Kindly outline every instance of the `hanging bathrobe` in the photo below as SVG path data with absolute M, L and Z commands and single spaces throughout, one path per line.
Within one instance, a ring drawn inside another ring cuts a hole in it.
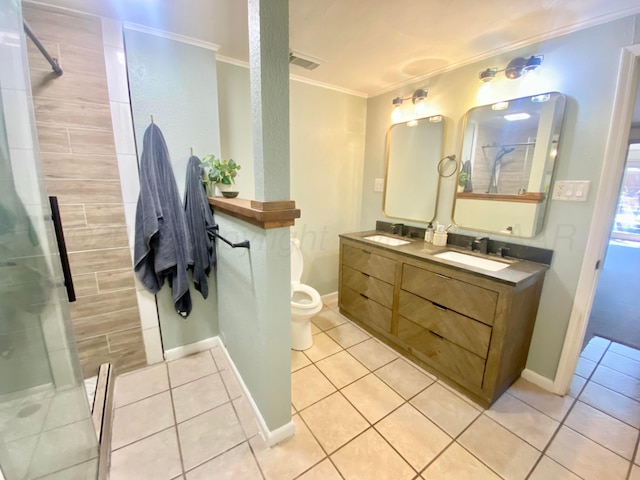
M 134 254 L 135 272 L 142 283 L 151 293 L 156 294 L 167 279 L 172 290 L 172 295 L 175 309 L 182 317 L 187 317 L 192 309 L 187 270 L 193 263 L 193 255 L 183 207 L 180 198 L 164 137 L 159 127 L 152 123 L 145 132 L 142 153 L 140 157 L 140 192 L 137 205 Z
M 200 291 L 205 300 L 208 296 L 208 276 L 216 261 L 215 243 L 210 233 L 213 233 L 215 225 L 213 214 L 209 205 L 202 180 L 201 161 L 197 156 L 190 156 L 187 166 L 185 193 L 185 211 L 194 257 L 192 271 L 195 288 Z

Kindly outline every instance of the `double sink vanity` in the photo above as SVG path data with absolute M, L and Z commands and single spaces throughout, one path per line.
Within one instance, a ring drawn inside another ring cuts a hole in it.
M 551 260 L 552 251 L 525 247 L 521 250 L 533 256 L 537 261 L 479 253 L 464 249 L 465 245 L 473 245 L 467 236 L 452 235 L 460 246 L 437 247 L 420 239 L 403 237 L 378 230 L 340 235 L 339 308 L 343 314 L 397 350 L 447 381 L 485 407 L 491 405 L 519 376 L 525 366 L 545 273 Z M 504 244 L 489 241 L 489 251 L 510 251 Z

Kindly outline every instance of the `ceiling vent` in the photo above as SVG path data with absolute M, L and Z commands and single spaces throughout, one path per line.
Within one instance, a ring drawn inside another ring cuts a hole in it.
M 289 62 L 290 64 L 302 67 L 308 70 L 313 70 L 319 66 L 323 62 L 318 59 L 302 53 L 290 51 L 289 56 Z

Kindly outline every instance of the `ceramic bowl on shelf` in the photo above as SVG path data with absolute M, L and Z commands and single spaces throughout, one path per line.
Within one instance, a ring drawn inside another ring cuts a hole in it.
M 237 191 L 221 191 L 222 195 L 226 198 L 234 198 L 238 196 L 239 192 Z

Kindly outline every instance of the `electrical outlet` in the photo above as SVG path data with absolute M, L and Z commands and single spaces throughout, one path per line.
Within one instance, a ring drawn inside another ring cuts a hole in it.
M 374 192 L 383 192 L 384 188 L 384 178 L 376 178 L 374 184 Z
M 590 181 L 556 181 L 554 184 L 552 199 L 556 200 L 573 201 L 587 201 L 587 198 L 590 185 Z

